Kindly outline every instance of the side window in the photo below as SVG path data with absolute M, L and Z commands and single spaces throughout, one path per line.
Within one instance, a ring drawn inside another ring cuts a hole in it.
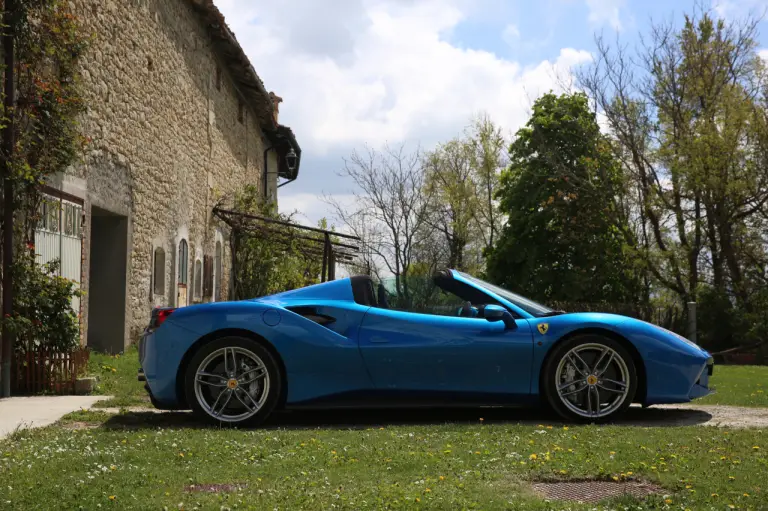
M 385 279 L 379 284 L 379 296 L 385 293 L 385 304 L 379 298 L 379 306 L 395 310 L 423 314 L 447 316 L 462 316 L 467 313 L 466 308 L 467 301 L 474 307 L 496 302 L 485 294 L 469 286 L 453 281 L 438 286 L 432 278 L 420 277 L 397 281 L 393 278 Z

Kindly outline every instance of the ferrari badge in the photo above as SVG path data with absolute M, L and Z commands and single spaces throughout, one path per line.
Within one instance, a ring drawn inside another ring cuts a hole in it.
M 549 327 L 548 323 L 542 323 L 537 325 L 537 328 L 540 334 L 545 335 L 547 332 Z

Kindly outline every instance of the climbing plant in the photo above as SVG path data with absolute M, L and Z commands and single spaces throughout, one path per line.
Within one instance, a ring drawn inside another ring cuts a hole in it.
M 70 349 L 78 344 L 77 314 L 71 309 L 71 299 L 79 294 L 72 283 L 58 276 L 58 262 L 42 265 L 37 262 L 34 244 L 34 231 L 40 219 L 41 186 L 52 175 L 63 172 L 77 160 L 87 141 L 79 132 L 78 117 L 85 110 L 79 78 L 79 62 L 89 42 L 68 2 L 61 0 L 17 0 L 12 3 L 2 2 L 10 23 L 2 28 L 13 34 L 15 62 L 13 68 L 3 66 L 4 80 L 13 79 L 16 91 L 15 101 L 4 101 L 0 111 L 0 135 L 13 128 L 14 145 L 11 154 L 4 154 L 8 165 L 3 170 L 13 189 L 14 225 L 13 267 L 14 313 L 9 317 L 3 318 L 10 333 L 16 337 L 16 347 L 27 345 L 30 341 L 47 343 L 61 349 Z

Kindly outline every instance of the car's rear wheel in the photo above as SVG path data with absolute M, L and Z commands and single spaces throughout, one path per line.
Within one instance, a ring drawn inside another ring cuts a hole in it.
M 544 368 L 542 384 L 544 395 L 550 406 L 565 419 L 589 422 L 603 422 L 611 420 L 625 411 L 633 401 L 637 387 L 637 372 L 632 357 L 620 342 L 600 335 L 583 335 L 569 339 L 555 347 Z
M 188 367 L 185 380 L 186 395 L 194 413 L 205 420 L 223 425 L 234 426 L 254 426 L 264 421 L 271 413 L 278 403 L 281 391 L 280 369 L 270 352 L 257 342 L 242 337 L 225 337 L 206 344 L 193 356 Z

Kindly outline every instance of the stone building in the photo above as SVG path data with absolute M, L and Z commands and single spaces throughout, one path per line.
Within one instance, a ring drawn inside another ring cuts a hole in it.
M 211 213 L 216 200 L 249 184 L 257 184 L 266 196 L 276 200 L 278 179 L 296 179 L 301 151 L 291 130 L 277 122 L 280 98 L 268 92 L 212 0 L 72 0 L 73 8 L 87 32 L 95 38 L 82 62 L 82 77 L 87 111 L 81 122 L 83 134 L 92 139 L 81 163 L 47 183 L 47 213 L 35 239 L 42 259 L 61 258 L 63 275 L 78 281 L 85 295 L 75 307 L 80 309 L 83 341 L 95 350 L 119 351 L 139 337 L 154 306 L 178 306 L 227 298 L 229 286 L 229 248 L 225 231 Z

